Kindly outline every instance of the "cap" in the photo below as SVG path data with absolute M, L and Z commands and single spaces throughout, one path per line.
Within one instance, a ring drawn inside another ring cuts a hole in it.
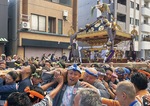
M 118 78 L 118 76 L 114 73 L 112 73 L 112 77 Z
M 122 69 L 124 68 L 118 68 L 115 70 L 118 75 L 122 75 L 126 74 L 125 70 Z
M 78 71 L 81 75 L 81 69 L 76 65 L 78 64 L 73 64 L 72 66 L 68 67 L 67 71 L 68 70 Z
M 125 72 L 125 74 L 130 74 L 130 70 L 129 69 L 124 67 L 123 69 Z
M 106 76 L 106 72 L 104 68 L 97 68 L 98 74 L 99 75 L 101 75 Z

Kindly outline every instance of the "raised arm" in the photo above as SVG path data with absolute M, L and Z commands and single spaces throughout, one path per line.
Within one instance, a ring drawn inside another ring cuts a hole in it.
M 55 78 L 58 83 L 57 87 L 50 92 L 50 94 L 49 94 L 52 99 L 55 97 L 62 87 L 64 83 L 64 77 L 61 75 L 60 75 L 56 78 Z
M 41 86 L 41 87 L 44 91 L 48 89 L 50 87 L 55 83 L 55 81 L 51 81 L 53 82 L 50 82 Z

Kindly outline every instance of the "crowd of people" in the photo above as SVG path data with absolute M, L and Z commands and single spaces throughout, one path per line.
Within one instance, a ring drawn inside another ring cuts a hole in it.
M 65 55 L 58 59 L 53 58 L 52 55 L 46 57 L 44 54 L 41 59 L 37 57 L 32 57 L 26 61 L 21 59 L 16 54 L 11 58 L 10 56 L 6 57 L 5 55 L 1 55 L 0 64 L 0 106 L 150 106 L 150 80 L 149 82 L 150 74 L 150 61 L 147 61 L 147 66 L 138 68 L 134 67 L 114 67 L 112 63 L 104 64 L 100 64 L 94 63 L 92 64 L 72 63 L 66 64 L 67 60 Z

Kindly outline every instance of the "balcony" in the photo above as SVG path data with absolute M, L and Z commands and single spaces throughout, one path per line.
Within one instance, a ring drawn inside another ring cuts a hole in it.
M 146 41 L 142 41 L 141 44 L 141 49 L 148 49 L 146 50 L 150 49 L 150 48 L 149 44 L 150 46 L 150 42 Z
M 142 15 L 149 17 L 150 17 L 150 8 L 144 7 L 142 7 Z
M 117 21 L 117 24 L 123 29 L 121 30 L 125 32 L 126 30 L 126 26 L 125 22 Z
M 118 3 L 117 4 L 117 11 L 120 13 L 125 13 L 126 15 L 126 6 L 122 4 Z
M 150 35 L 146 34 L 145 36 L 143 33 L 142 37 L 142 41 L 146 41 L 150 42 Z
M 142 24 L 141 27 L 141 31 L 146 32 L 150 32 L 150 25 L 148 24 Z

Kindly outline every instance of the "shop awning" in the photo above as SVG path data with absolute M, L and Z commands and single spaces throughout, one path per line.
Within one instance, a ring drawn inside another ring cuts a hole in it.
M 7 43 L 9 41 L 5 38 L 0 38 L 0 43 Z

